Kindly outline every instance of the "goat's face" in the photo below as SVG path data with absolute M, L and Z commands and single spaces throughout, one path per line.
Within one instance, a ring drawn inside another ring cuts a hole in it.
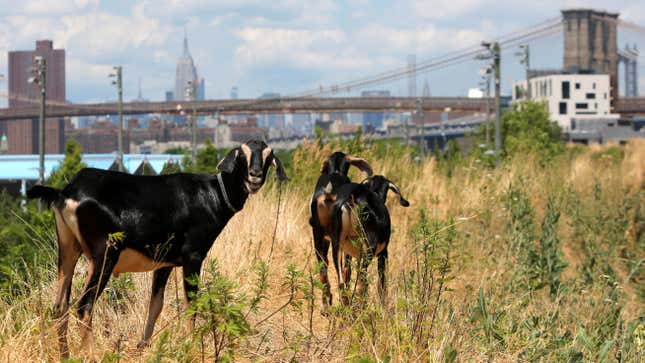
M 272 165 L 276 167 L 277 178 L 281 181 L 287 180 L 288 178 L 279 159 L 275 156 L 271 148 L 265 142 L 258 140 L 253 140 L 247 142 L 232 150 L 229 153 L 220 163 L 217 167 L 223 172 L 239 176 L 248 193 L 252 194 L 257 192 L 265 182 L 269 166 Z
M 408 207 L 410 203 L 403 197 L 398 187 L 388 179 L 381 175 L 374 175 L 376 176 L 371 176 L 363 181 L 361 184 L 365 185 L 367 189 L 373 192 L 379 196 L 383 201 L 385 203 L 388 191 L 388 189 L 399 195 L 399 202 L 401 206 Z
M 323 162 L 321 169 L 321 173 L 326 174 L 339 174 L 344 176 L 348 176 L 349 167 L 353 165 L 358 168 L 369 176 L 372 175 L 372 171 L 371 167 L 366 160 L 348 155 L 338 151 L 335 152 Z

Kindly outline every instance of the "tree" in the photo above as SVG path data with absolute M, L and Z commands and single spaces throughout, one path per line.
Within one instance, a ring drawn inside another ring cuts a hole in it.
M 504 151 L 505 155 L 513 155 L 517 153 L 534 153 L 548 159 L 563 151 L 564 147 L 561 137 L 561 129 L 556 122 L 550 120 L 550 116 L 546 103 L 529 101 L 514 104 L 513 109 L 503 114 L 502 125 L 503 125 Z
M 183 168 L 186 172 L 199 173 L 215 173 L 219 162 L 218 151 L 209 139 L 206 139 L 205 147 L 197 151 L 196 157 L 196 161 L 193 166 L 193 163 L 189 156 L 185 156 L 183 160 Z
M 53 170 L 47 181 L 47 184 L 55 188 L 63 188 L 76 173 L 87 166 L 86 164 L 82 162 L 82 146 L 76 141 L 70 138 L 65 145 L 65 155 L 64 159 L 58 167 Z

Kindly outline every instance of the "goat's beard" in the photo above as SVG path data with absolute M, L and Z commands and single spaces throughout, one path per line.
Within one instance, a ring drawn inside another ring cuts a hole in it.
M 246 179 L 244 182 L 245 187 L 248 193 L 250 194 L 254 194 L 258 192 L 262 185 L 262 183 L 261 181 L 257 182 L 251 182 L 250 180 Z

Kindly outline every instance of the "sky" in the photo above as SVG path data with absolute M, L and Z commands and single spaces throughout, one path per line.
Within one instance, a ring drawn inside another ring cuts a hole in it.
M 370 0 L 317 1 L 287 0 L 262 1 L 258 0 L 132 0 L 55 0 L 0 0 L 0 74 L 7 74 L 7 51 L 34 49 L 36 39 L 53 39 L 54 47 L 66 49 L 66 76 L 67 98 L 73 102 L 101 102 L 116 99 L 116 89 L 110 85 L 108 75 L 114 65 L 123 65 L 125 100 L 137 98 L 139 78 L 144 98 L 163 101 L 165 91 L 173 89 L 177 57 L 181 56 L 184 28 L 188 34 L 190 51 L 200 74 L 206 80 L 206 99 L 229 98 L 232 86 L 238 87 L 240 98 L 255 98 L 266 92 L 277 92 L 286 95 L 364 77 L 405 66 L 408 54 L 415 54 L 418 62 L 477 44 L 559 16 L 561 9 L 581 7 L 619 12 L 622 19 L 645 26 L 645 1 L 609 1 L 425 0 L 374 1 Z M 465 96 L 470 88 L 477 87 L 482 61 L 472 60 L 459 65 L 417 76 L 417 93 L 421 92 L 424 82 L 427 78 L 432 96 Z M 531 66 L 535 68 L 556 68 L 562 66 L 562 36 L 557 34 L 531 43 Z M 645 94 L 645 33 L 619 28 L 619 46 L 635 43 L 641 50 L 639 73 L 641 94 Z M 508 93 L 512 81 L 523 78 L 523 69 L 513 54 L 517 49 L 506 49 L 502 55 L 502 87 Z M 407 96 L 406 80 L 392 83 L 372 86 L 365 89 L 387 89 L 397 96 Z M 6 105 L 6 81 L 0 81 L 0 105 Z M 357 89 L 346 95 L 356 95 L 363 89 Z

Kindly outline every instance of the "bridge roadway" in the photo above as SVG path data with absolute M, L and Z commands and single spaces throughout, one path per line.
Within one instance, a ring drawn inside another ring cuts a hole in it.
M 190 113 L 194 109 L 197 114 L 237 114 L 321 112 L 401 112 L 417 110 L 417 98 L 399 97 L 353 97 L 341 98 L 332 97 L 330 98 L 289 98 L 255 99 L 187 101 L 157 102 L 133 102 L 123 103 L 123 114 L 178 114 L 184 112 Z M 452 111 L 459 112 L 480 112 L 485 110 L 487 100 L 483 98 L 440 97 L 421 98 L 424 112 L 436 111 L 441 112 L 448 108 Z M 117 103 L 77 104 L 47 104 L 46 111 L 48 117 L 107 115 L 117 114 Z M 37 104 L 32 107 L 10 109 L 0 108 L 0 120 L 32 119 L 39 117 L 39 109 Z

